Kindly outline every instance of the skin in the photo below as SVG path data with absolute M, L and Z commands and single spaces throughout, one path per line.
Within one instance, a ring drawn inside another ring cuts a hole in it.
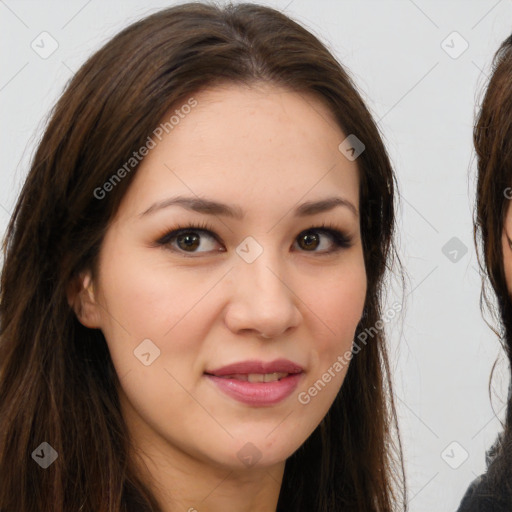
M 504 226 L 502 236 L 502 252 L 504 256 L 504 267 L 506 280 L 509 293 L 512 298 L 512 261 L 509 255 L 511 254 L 512 250 L 512 210 L 509 203 L 504 222 Z
M 98 274 L 84 273 L 76 315 L 85 326 L 103 330 L 120 383 L 119 396 L 142 474 L 154 489 L 164 511 L 275 512 L 286 460 L 301 446 L 323 419 L 338 393 L 346 373 L 346 365 L 306 406 L 298 401 L 298 394 L 308 390 L 352 345 L 356 327 L 361 318 L 367 286 L 359 224 L 359 180 L 357 164 L 340 153 L 337 146 L 346 138 L 328 109 L 315 98 L 265 84 L 248 87 L 238 85 L 218 86 L 193 95 L 199 104 L 144 158 L 101 246 Z M 280 403 L 266 407 L 245 405 L 224 394 L 203 373 L 248 358 L 269 361 L 283 357 L 300 364 L 305 370 L 296 392 Z M 199 196 L 241 207 L 246 215 L 243 220 L 188 211 L 180 206 L 169 206 L 140 217 L 153 204 L 176 195 Z M 206 221 L 211 225 L 218 241 L 207 233 L 193 230 L 201 245 L 190 252 L 175 239 L 165 247 L 156 244 L 169 230 Z M 297 205 L 333 196 L 340 196 L 353 205 L 355 213 L 347 205 L 303 218 L 291 214 Z M 301 243 L 301 232 L 326 222 L 350 236 L 352 245 L 326 253 L 337 246 L 328 233 L 313 232 L 313 247 Z M 149 339 L 160 349 L 160 356 L 146 367 L 133 353 L 144 339 Z M 264 250 L 250 265 L 235 250 L 250 235 Z M 262 458 L 253 466 L 245 465 L 236 454 L 250 441 Z

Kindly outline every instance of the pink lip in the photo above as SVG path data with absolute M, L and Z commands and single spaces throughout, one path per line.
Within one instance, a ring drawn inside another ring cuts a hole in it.
M 260 382 L 254 383 L 209 375 L 206 376 L 217 385 L 221 391 L 241 402 L 249 405 L 262 406 L 273 405 L 287 398 L 296 388 L 303 374 L 299 373 L 297 374 L 292 374 L 278 381 L 272 382 Z
M 278 373 L 292 373 L 294 374 L 303 372 L 303 368 L 299 365 L 287 359 L 279 359 L 270 362 L 266 362 L 255 360 L 244 361 L 231 364 L 215 370 L 206 371 L 205 373 L 217 376 L 221 376 L 237 374 L 255 374 Z
M 205 372 L 206 376 L 222 391 L 229 396 L 245 404 L 256 406 L 269 406 L 280 402 L 289 396 L 296 389 L 303 374 L 303 367 L 284 358 L 267 363 L 260 361 L 247 361 L 236 363 L 211 371 Z M 267 373 L 290 373 L 287 377 L 275 382 L 258 382 L 254 383 L 223 377 L 227 375 L 242 374 L 265 374 Z

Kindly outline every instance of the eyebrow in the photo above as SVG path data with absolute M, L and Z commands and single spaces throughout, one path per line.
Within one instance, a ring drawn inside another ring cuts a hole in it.
M 232 206 L 203 198 L 178 196 L 155 203 L 138 216 L 142 217 L 171 206 L 180 206 L 188 210 L 204 214 L 219 216 L 224 216 L 239 220 L 243 220 L 245 214 L 239 206 Z M 337 207 L 345 207 L 357 217 L 359 216 L 359 212 L 352 202 L 341 197 L 334 196 L 323 199 L 319 201 L 312 201 L 303 203 L 294 210 L 294 215 L 298 217 L 310 216 L 329 211 Z

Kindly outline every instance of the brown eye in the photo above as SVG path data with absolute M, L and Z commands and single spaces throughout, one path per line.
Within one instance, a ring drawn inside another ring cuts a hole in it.
M 157 241 L 158 245 L 164 246 L 174 252 L 184 255 L 194 255 L 203 253 L 222 252 L 226 252 L 217 237 L 208 226 L 195 226 L 191 225 L 186 227 L 180 227 L 169 232 Z M 296 240 L 300 250 L 304 252 L 314 253 L 320 255 L 333 253 L 342 249 L 350 247 L 352 243 L 352 238 L 338 229 L 321 226 L 310 228 L 300 233 Z
M 342 232 L 336 229 L 324 227 L 319 227 L 317 228 L 311 228 L 303 232 L 298 236 L 297 241 L 300 248 L 306 252 L 309 252 L 321 254 L 326 254 L 335 252 L 341 249 L 351 247 L 351 238 Z M 331 244 L 323 242 L 323 237 L 330 239 Z
M 186 251 L 191 250 L 193 251 L 199 247 L 200 244 L 198 235 L 194 233 L 186 233 L 176 237 L 177 244 L 181 250 L 182 249 Z
M 221 252 L 223 248 L 215 247 L 220 245 L 216 237 L 209 229 L 204 229 L 200 227 L 190 226 L 189 227 L 176 229 L 168 233 L 157 242 L 159 245 L 164 246 L 175 252 L 181 253 L 196 254 L 211 252 Z
M 308 233 L 304 235 L 299 238 L 299 245 L 303 242 L 305 247 L 302 247 L 308 249 L 312 248 L 315 249 L 317 248 L 319 244 L 318 235 L 313 235 Z

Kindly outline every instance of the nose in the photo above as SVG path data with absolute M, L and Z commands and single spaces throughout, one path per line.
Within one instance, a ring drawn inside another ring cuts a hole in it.
M 240 259 L 232 273 L 232 292 L 225 316 L 225 322 L 229 329 L 236 334 L 245 333 L 251 333 L 268 338 L 275 338 L 297 327 L 302 320 L 302 315 L 298 306 L 301 302 L 291 272 L 284 272 L 285 265 L 277 255 L 271 255 L 270 250 L 266 250 L 251 264 Z

